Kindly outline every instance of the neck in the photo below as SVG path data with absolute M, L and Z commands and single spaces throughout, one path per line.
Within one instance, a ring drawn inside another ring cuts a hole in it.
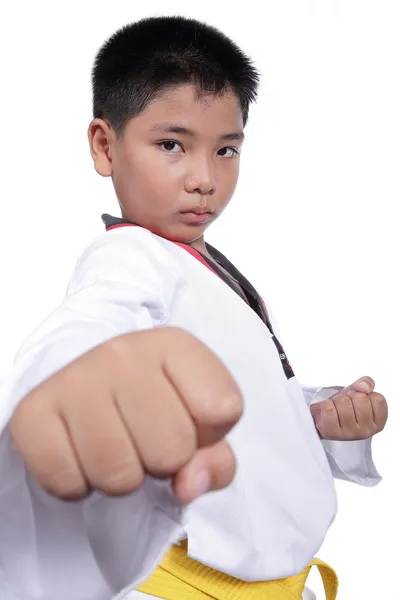
M 205 244 L 204 236 L 201 236 L 201 237 L 197 239 L 192 242 L 190 242 L 187 244 L 199 252 L 203 254 L 208 255 L 208 253 Z

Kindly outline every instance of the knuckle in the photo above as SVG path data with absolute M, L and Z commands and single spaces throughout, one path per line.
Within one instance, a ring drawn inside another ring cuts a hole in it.
M 137 465 L 132 465 L 131 461 L 129 463 L 125 462 L 110 467 L 99 475 L 91 477 L 91 482 L 94 487 L 109 496 L 116 496 L 129 494 L 138 488 L 143 483 L 144 475 L 143 470 Z
M 191 333 L 180 327 L 176 326 L 171 326 L 163 328 L 165 332 L 169 335 L 179 336 L 183 339 L 191 339 L 195 340 L 196 338 Z
M 386 400 L 384 396 L 380 394 L 375 394 L 377 395 L 372 397 L 372 403 L 374 414 L 374 419 L 381 432 L 386 423 L 388 418 L 388 405 Z
M 337 402 L 339 410 L 340 409 L 346 409 L 344 410 L 352 409 L 353 405 L 353 400 L 350 396 L 346 394 L 345 396 L 344 394 L 338 403 Z
M 218 417 L 222 422 L 222 424 L 233 424 L 237 422 L 243 415 L 244 405 L 242 397 L 240 393 L 236 392 L 231 392 L 224 397 L 221 401 L 219 405 L 219 413 Z
M 375 427 L 372 433 L 369 437 L 373 437 L 371 436 L 381 432 L 384 428 L 386 424 L 386 419 L 378 419 L 378 420 L 375 425 Z
M 107 365 L 120 365 L 125 366 L 127 361 L 129 361 L 133 358 L 133 354 L 139 340 L 136 341 L 136 345 L 132 343 L 132 337 L 138 334 L 134 332 L 111 338 L 98 347 L 93 350 L 97 351 L 100 354 L 104 355 L 104 359 L 107 363 Z
M 46 475 L 36 475 L 36 478 L 40 486 L 48 493 L 61 499 L 68 500 L 78 500 L 87 496 L 89 490 L 87 485 L 83 478 L 77 474 L 69 471 L 55 471 L 54 474 Z
M 337 412 L 337 410 L 333 402 L 332 403 L 328 402 L 327 401 L 326 406 L 323 406 L 323 410 L 324 416 L 331 417 L 335 416 Z
M 202 343 L 195 336 L 182 328 L 174 326 L 170 326 L 168 327 L 164 327 L 157 330 L 161 336 L 165 336 L 168 342 L 174 342 L 179 346 L 182 344 L 193 343 L 191 344 Z
M 38 404 L 38 401 L 41 397 L 40 388 L 36 388 L 24 397 L 15 408 L 10 420 L 10 432 L 13 437 L 18 437 L 18 435 L 24 434 L 32 428 L 32 422 L 36 419 L 35 408 Z
M 196 450 L 196 437 L 194 433 L 194 428 L 186 427 L 175 432 L 172 434 L 170 430 L 165 438 L 159 438 L 157 442 L 153 444 L 145 460 L 146 470 L 154 476 L 168 476 L 174 474 L 187 463 L 194 454 Z
M 349 439 L 356 441 L 359 440 L 365 440 L 373 436 L 375 432 L 376 431 L 372 431 L 370 428 L 366 427 L 368 428 L 363 428 L 359 430 L 351 437 Z
M 242 397 L 239 392 L 231 392 L 216 400 L 214 396 L 209 398 L 208 401 L 204 399 L 201 408 L 199 406 L 198 419 L 203 425 L 211 427 L 231 427 L 239 421 L 243 414 L 244 406 Z
M 338 431 L 334 428 L 330 428 L 329 426 L 325 425 L 321 425 L 318 429 L 320 436 L 324 439 L 330 440 L 334 440 L 337 439 L 338 433 Z
M 386 399 L 385 398 L 382 394 L 376 393 L 372 395 L 372 400 L 375 405 L 379 407 L 382 407 L 387 405 Z

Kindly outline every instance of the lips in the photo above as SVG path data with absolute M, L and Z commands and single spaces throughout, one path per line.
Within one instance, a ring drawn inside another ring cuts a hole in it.
M 193 213 L 199 215 L 210 214 L 211 211 L 208 210 L 204 208 L 197 207 L 195 208 L 187 211 L 183 211 L 184 214 L 189 213 Z
M 211 217 L 211 213 L 207 210 L 206 212 L 202 211 L 201 212 L 193 210 L 194 211 L 186 211 L 181 213 L 184 220 L 188 223 L 199 224 L 203 224 L 209 221 Z

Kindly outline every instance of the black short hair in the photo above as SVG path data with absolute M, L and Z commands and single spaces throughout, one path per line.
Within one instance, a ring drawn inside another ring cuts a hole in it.
M 178 16 L 146 18 L 123 27 L 111 36 L 102 46 L 96 56 L 92 72 L 93 108 L 93 117 L 107 120 L 119 135 L 129 120 L 140 114 L 155 97 L 170 87 L 187 83 L 195 84 L 200 95 L 212 93 L 218 95 L 230 90 L 236 95 L 242 108 L 244 125 L 247 121 L 250 103 L 256 99 L 259 80 L 259 75 L 251 60 L 231 39 L 214 27 L 199 21 Z

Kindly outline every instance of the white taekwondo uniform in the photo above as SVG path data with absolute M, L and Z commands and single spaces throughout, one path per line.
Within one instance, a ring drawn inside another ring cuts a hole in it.
M 135 588 L 149 576 L 169 546 L 180 539 L 188 538 L 188 555 L 208 566 L 243 580 L 269 580 L 292 576 L 302 570 L 316 555 L 337 512 L 333 476 L 370 486 L 380 481 L 371 457 L 371 440 L 344 443 L 320 441 L 309 410 L 309 404 L 331 397 L 341 387 L 311 388 L 299 384 L 280 343 L 272 314 L 264 308 L 256 291 L 223 255 L 208 245 L 208 251 L 244 288 L 249 304 L 244 301 L 224 273 L 191 247 L 166 240 L 141 227 L 103 215 L 108 230 L 93 241 L 79 259 L 63 301 L 27 339 L 17 355 L 14 366 L 0 384 L 0 600 L 104 600 L 140 597 Z M 7 427 L 14 408 L 28 392 L 80 355 L 107 340 L 129 332 L 165 326 L 182 327 L 205 343 L 226 364 L 242 391 L 245 404 L 244 416 L 227 437 L 238 459 L 237 477 L 226 489 L 204 495 L 188 507 L 182 507 L 174 497 L 169 482 L 147 478 L 140 489 L 127 497 L 107 498 L 95 492 L 79 503 L 66 503 L 48 495 L 35 482 L 11 446 Z

